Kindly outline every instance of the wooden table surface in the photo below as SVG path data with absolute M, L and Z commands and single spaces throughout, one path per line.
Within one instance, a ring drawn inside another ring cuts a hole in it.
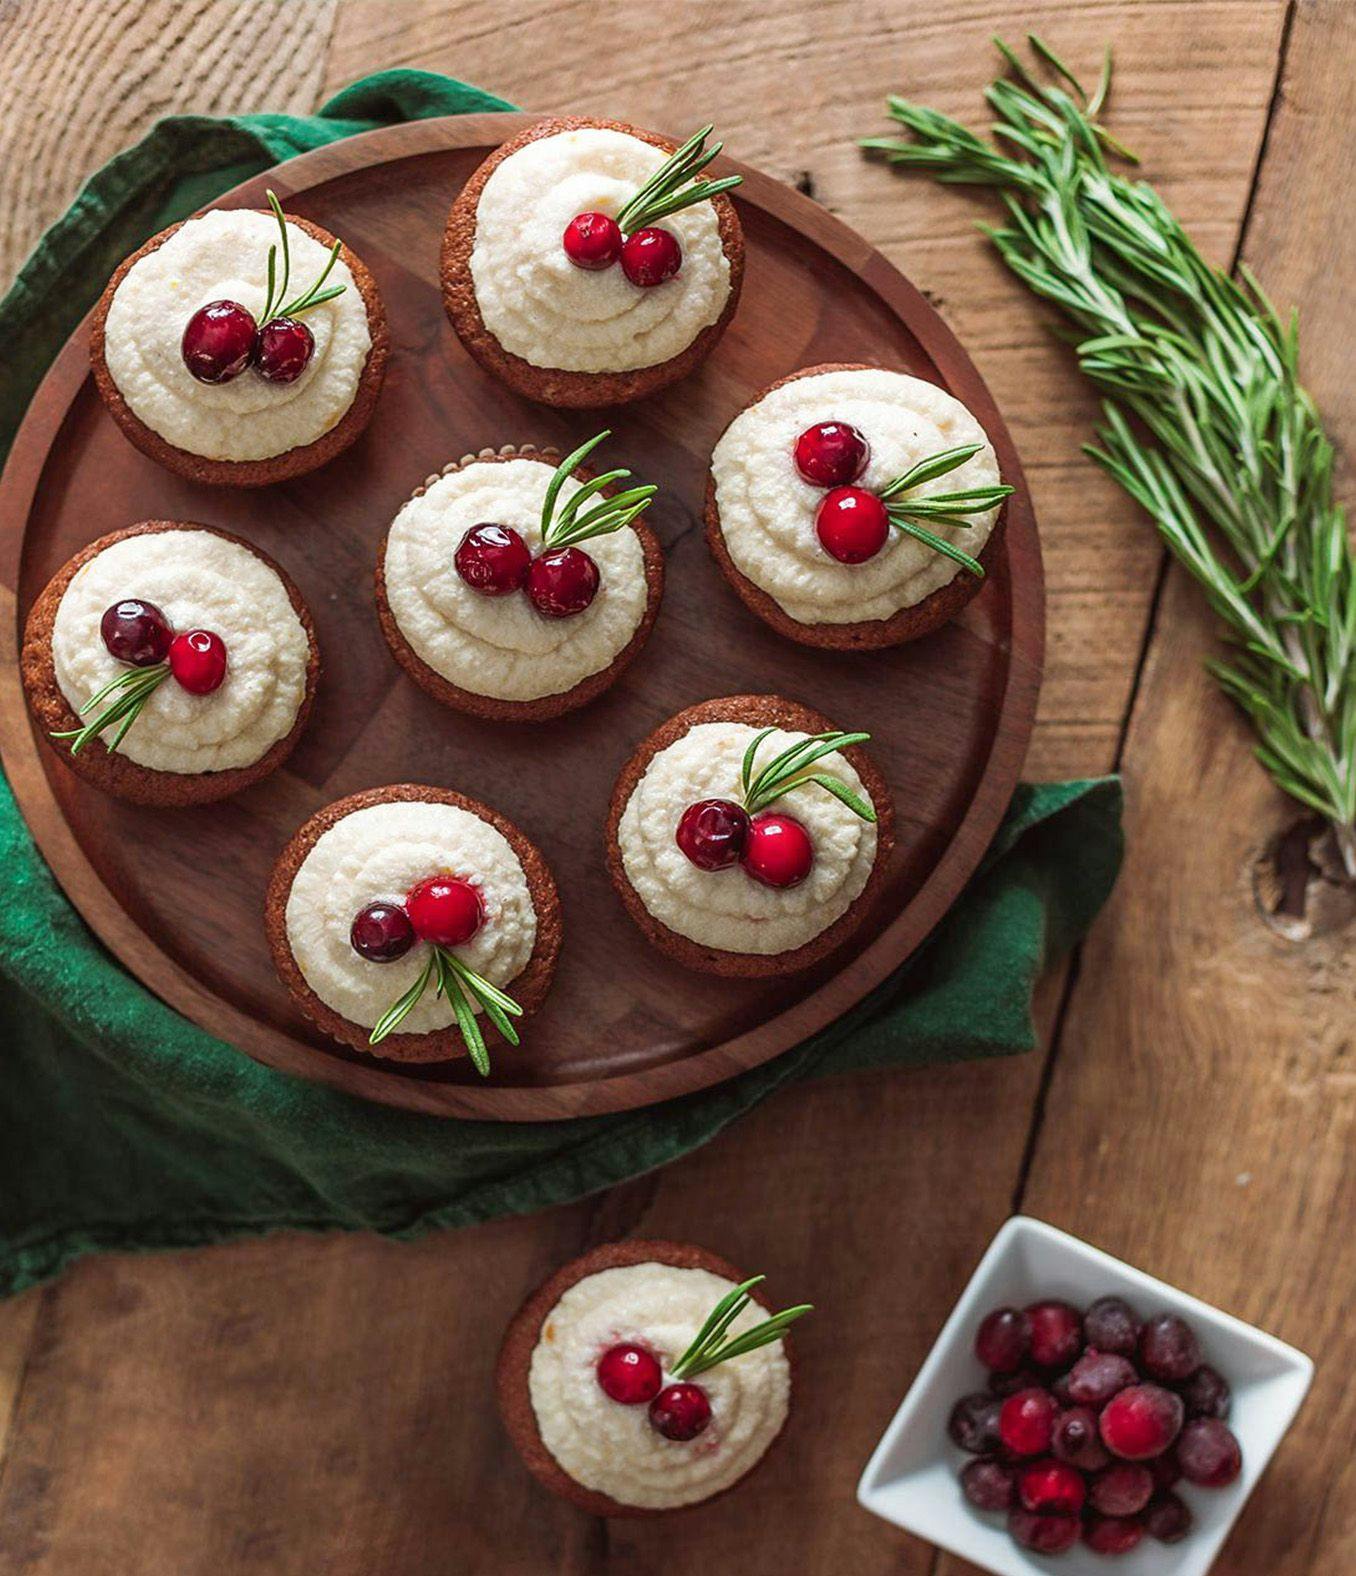
M 957 1576 L 970 1568 L 866 1515 L 852 1498 L 857 1474 L 985 1244 L 1014 1207 L 1051 1221 L 1303 1347 L 1319 1362 L 1314 1391 L 1215 1568 L 1232 1576 L 1339 1576 L 1356 1570 L 1356 1325 L 1349 1314 L 1356 1271 L 1356 997 L 1351 894 L 1326 877 L 1302 819 L 1251 761 L 1248 733 L 1203 673 L 1212 620 L 1129 502 L 1078 453 L 1097 413 L 1047 320 L 973 229 L 988 202 L 864 162 L 852 138 L 882 129 L 881 101 L 893 89 L 975 120 L 994 62 L 987 38 L 1036 28 L 1090 76 L 1107 39 L 1119 50 L 1112 121 L 1211 256 L 1250 267 L 1303 317 L 1306 374 L 1340 447 L 1356 438 L 1356 382 L 1350 377 L 1356 214 L 1348 194 L 1356 97 L 1356 7 L 1347 0 L 846 0 L 670 4 L 493 0 L 4 0 L 0 5 L 0 282 L 98 164 L 170 111 L 309 110 L 350 79 L 384 65 L 420 65 L 463 76 L 530 108 L 617 115 L 677 132 L 711 117 L 739 156 L 804 187 L 887 252 L 938 304 L 987 377 L 1023 454 L 1042 524 L 1049 592 L 1049 666 L 1027 775 L 1125 774 L 1129 855 L 1117 893 L 1077 958 L 1042 986 L 1043 1053 L 1002 1063 L 844 1077 L 786 1091 L 700 1153 L 601 1198 L 402 1246 L 364 1236 L 280 1237 L 204 1252 L 93 1260 L 0 1308 L 0 1571 L 60 1576 L 291 1576 L 710 1572 Z M 767 1273 L 778 1296 L 810 1298 L 796 1426 L 777 1465 L 738 1494 L 681 1521 L 604 1524 L 538 1492 L 504 1440 L 491 1401 L 492 1359 L 505 1321 L 529 1286 L 587 1244 L 635 1232 L 696 1239 Z

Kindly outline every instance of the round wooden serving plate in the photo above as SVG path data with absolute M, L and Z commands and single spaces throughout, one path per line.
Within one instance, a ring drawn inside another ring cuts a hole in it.
M 554 1119 L 626 1109 L 692 1092 L 763 1062 L 832 1022 L 893 971 L 932 929 L 976 867 L 1015 785 L 1035 711 L 1043 644 L 1043 578 L 1031 503 L 1008 432 L 970 361 L 927 301 L 860 237 L 795 190 L 734 162 L 749 253 L 743 299 L 730 329 L 703 370 L 653 399 L 603 414 L 534 408 L 489 378 L 464 354 L 443 313 L 437 282 L 442 229 L 451 200 L 482 157 L 531 121 L 525 114 L 486 114 L 425 121 L 365 134 L 300 157 L 231 191 L 218 206 L 260 206 L 268 184 L 290 209 L 343 237 L 377 277 L 391 322 L 392 361 L 371 427 L 349 451 L 311 476 L 263 490 L 214 489 L 174 477 L 134 450 L 104 411 L 87 368 L 87 324 L 65 346 L 31 405 L 0 484 L 0 756 L 24 815 L 58 880 L 96 934 L 143 983 L 198 1024 L 267 1064 L 383 1102 L 429 1113 L 504 1120 Z M 757 390 L 800 366 L 863 360 L 942 382 L 978 415 L 1012 484 L 1004 552 L 979 595 L 952 626 L 911 646 L 860 654 L 816 651 L 781 639 L 745 610 L 707 555 L 700 520 L 708 455 L 727 422 Z M 298 582 L 316 620 L 324 670 L 311 723 L 285 769 L 231 801 L 199 809 L 156 811 L 120 804 L 83 785 L 31 731 L 17 667 L 22 619 L 51 574 L 89 540 L 142 518 L 194 520 L 240 534 L 276 557 Z M 508 814 L 547 855 L 561 887 L 565 942 L 557 983 L 517 1053 L 501 1052 L 489 1083 L 461 1062 L 402 1068 L 333 1046 L 310 1028 L 274 976 L 260 916 L 270 866 L 298 824 L 330 799 L 376 785 L 420 780 L 472 794 Z M 790 982 L 693 977 L 651 949 L 623 912 L 604 871 L 603 829 L 613 780 L 635 744 L 671 714 L 702 699 L 739 692 L 779 692 L 875 736 L 870 747 L 895 792 L 899 831 L 885 901 L 847 953 Z M 650 643 L 615 689 L 577 714 L 537 726 L 485 724 L 442 708 L 409 681 L 388 655 L 371 592 L 375 554 L 393 514 L 416 486 L 450 459 L 503 443 L 572 446 L 605 424 L 615 429 L 607 454 L 662 489 L 649 517 L 667 550 L 667 593 Z

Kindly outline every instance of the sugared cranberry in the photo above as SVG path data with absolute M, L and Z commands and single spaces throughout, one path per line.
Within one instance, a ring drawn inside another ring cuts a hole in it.
M 1044 1515 L 1016 1508 L 1009 1512 L 1008 1528 L 1013 1539 L 1021 1546 L 1034 1552 L 1052 1554 L 1065 1552 L 1077 1541 L 1081 1524 L 1077 1517 L 1062 1515 Z
M 816 534 L 822 546 L 837 561 L 850 564 L 863 563 L 878 553 L 889 535 L 889 519 L 885 506 L 873 492 L 855 486 L 840 486 L 828 492 L 819 505 L 815 519 Z
M 1012 1504 L 1014 1491 L 1014 1474 L 1010 1467 L 993 1458 L 984 1458 L 967 1463 L 960 1473 L 961 1486 L 966 1499 L 978 1509 L 991 1512 L 1008 1510 Z
M 1239 1475 L 1242 1463 L 1241 1449 L 1237 1438 L 1223 1422 L 1214 1418 L 1197 1418 L 1187 1423 L 1182 1429 L 1176 1445 L 1176 1452 L 1182 1475 L 1190 1482 L 1205 1488 L 1222 1488 L 1233 1482 Z
M 421 880 L 407 894 L 405 906 L 416 935 L 422 940 L 439 946 L 452 947 L 468 942 L 481 927 L 485 917 L 483 902 L 479 890 L 469 881 L 446 874 L 439 874 Z
M 582 613 L 594 601 L 600 581 L 599 571 L 593 559 L 578 547 L 567 546 L 542 553 L 531 563 L 527 583 L 528 594 L 536 610 L 545 617 L 562 618 Z
M 743 854 L 751 821 L 743 807 L 731 801 L 719 799 L 707 799 L 692 804 L 684 811 L 676 831 L 677 844 L 689 861 L 704 871 L 719 871 L 735 865 Z
M 646 1404 L 655 1398 L 662 1387 L 662 1371 L 659 1363 L 652 1353 L 635 1344 L 623 1343 L 610 1348 L 599 1358 L 596 1368 L 597 1381 L 609 1398 L 623 1405 Z
M 183 632 L 175 636 L 169 647 L 168 658 L 171 674 L 182 688 L 194 695 L 206 695 L 218 689 L 225 678 L 228 664 L 227 649 L 221 637 L 212 632 L 200 629 Z
M 809 875 L 814 859 L 813 845 L 805 827 L 792 816 L 768 810 L 751 818 L 742 860 L 743 868 L 751 878 L 769 887 L 789 888 L 799 884 Z
M 1026 1310 L 1031 1330 L 1030 1353 L 1032 1361 L 1040 1368 L 1056 1370 L 1068 1367 L 1078 1355 L 1083 1341 L 1081 1316 L 1069 1303 L 1056 1300 L 1044 1300 L 1032 1304 Z
M 711 1419 L 711 1407 L 706 1391 L 696 1384 L 681 1382 L 664 1387 L 649 1404 L 649 1420 L 659 1433 L 670 1440 L 682 1442 L 691 1440 L 705 1430 Z
M 1059 1409 L 1054 1397 L 1044 1389 L 1032 1388 L 1017 1393 L 1003 1401 L 999 1416 L 999 1430 L 1002 1443 L 1013 1455 L 1020 1457 L 1042 1455 L 1049 1450 Z
M 306 324 L 297 320 L 283 317 L 271 320 L 259 330 L 255 353 L 255 368 L 262 378 L 276 384 L 289 384 L 297 380 L 305 370 L 314 353 L 315 343 L 311 330 Z
M 1083 1533 L 1085 1544 L 1096 1553 L 1108 1555 L 1121 1555 L 1131 1552 L 1143 1539 L 1143 1529 L 1138 1522 L 1123 1518 L 1094 1516 L 1086 1524 Z
M 1226 1380 L 1210 1365 L 1201 1365 L 1180 1388 L 1188 1418 L 1196 1417 L 1227 1418 L 1231 1408 L 1231 1390 Z
M 1157 1385 L 1144 1383 L 1127 1387 L 1112 1398 L 1100 1415 L 1099 1428 L 1103 1441 L 1114 1455 L 1133 1461 L 1146 1460 L 1160 1454 L 1173 1444 L 1182 1428 L 1184 1408 L 1181 1398 Z
M 360 910 L 352 922 L 350 937 L 352 947 L 362 958 L 381 963 L 394 961 L 409 951 L 416 938 L 409 916 L 400 905 L 377 900 Z
M 110 654 L 118 660 L 136 667 L 151 666 L 166 659 L 173 637 L 173 631 L 166 617 L 156 605 L 147 601 L 129 598 L 112 605 L 102 615 L 100 628 L 103 641 Z
M 1192 1513 L 1184 1502 L 1174 1493 L 1166 1492 L 1157 1496 L 1146 1509 L 1141 1519 L 1146 1533 L 1159 1541 L 1170 1544 L 1182 1541 L 1191 1530 L 1193 1523 Z
M 1136 1350 L 1140 1326 L 1132 1308 L 1121 1297 L 1106 1296 L 1096 1300 L 1087 1310 L 1084 1316 L 1084 1337 L 1088 1344 L 1099 1351 L 1133 1358 Z
M 476 592 L 487 597 L 497 597 L 514 593 L 526 584 L 532 563 L 531 554 L 520 534 L 511 527 L 485 522 L 472 527 L 464 534 L 454 556 L 454 565 L 461 579 Z
M 1089 1495 L 1090 1502 L 1094 1509 L 1108 1516 L 1135 1516 L 1149 1501 L 1154 1490 L 1154 1480 L 1146 1467 L 1132 1462 L 1118 1462 L 1108 1467 L 1096 1477 L 1092 1483 Z
M 1023 1467 L 1017 1473 L 1017 1492 L 1020 1503 L 1026 1510 L 1048 1514 L 1077 1515 L 1082 1509 L 1086 1496 L 1086 1487 L 1082 1475 L 1068 1464 L 1053 1460 L 1042 1460 Z
M 988 1393 L 977 1392 L 961 1398 L 952 1409 L 947 1425 L 950 1438 L 961 1449 L 971 1454 L 982 1455 L 996 1450 L 1000 1443 L 1000 1402 Z
M 1201 1352 L 1194 1333 L 1182 1319 L 1169 1313 L 1162 1313 L 1146 1321 L 1140 1333 L 1138 1350 L 1141 1369 L 1151 1377 L 1167 1383 L 1179 1383 L 1185 1380 L 1201 1366 Z
M 1020 1368 L 1026 1355 L 1029 1342 L 1029 1326 L 1025 1314 L 1014 1308 L 1000 1308 L 992 1312 L 982 1321 L 975 1339 L 975 1351 L 978 1358 L 985 1366 L 1000 1373 L 1012 1373 Z
M 1098 1470 L 1110 1463 L 1112 1457 L 1100 1440 L 1095 1412 L 1085 1407 L 1076 1407 L 1061 1413 L 1056 1421 L 1051 1446 L 1054 1456 L 1086 1472 Z
M 1126 1357 L 1101 1352 L 1090 1348 L 1076 1362 L 1068 1375 L 1067 1388 L 1071 1399 L 1077 1404 L 1100 1409 L 1117 1392 L 1136 1382 L 1139 1376 L 1133 1364 Z
M 1041 1386 L 1042 1382 L 1041 1377 L 1031 1368 L 1023 1366 L 1011 1373 L 1003 1373 L 991 1372 L 989 1376 L 989 1390 L 1003 1399 L 1022 1389 Z
M 870 452 L 868 442 L 859 430 L 848 423 L 830 420 L 818 423 L 804 430 L 797 438 L 794 450 L 795 465 L 801 476 L 811 484 L 824 487 L 844 486 L 855 481 L 866 467 Z
M 187 369 L 196 380 L 209 384 L 219 384 L 231 381 L 246 370 L 253 356 L 256 337 L 256 323 L 253 315 L 235 301 L 217 300 L 200 307 L 189 319 L 181 339 L 181 355 Z
M 644 288 L 656 286 L 676 275 L 681 267 L 682 254 L 678 239 L 669 231 L 652 227 L 648 227 L 636 231 L 624 240 L 621 250 L 621 264 L 624 272 L 632 284 Z
M 622 254 L 623 240 L 620 228 L 612 217 L 597 211 L 579 213 L 568 223 L 562 238 L 563 247 L 570 261 L 577 267 L 591 271 L 603 270 L 615 264 Z

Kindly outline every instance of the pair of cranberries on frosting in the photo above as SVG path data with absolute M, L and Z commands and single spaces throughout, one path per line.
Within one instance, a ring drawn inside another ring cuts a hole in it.
M 704 1431 L 711 1421 L 712 1411 L 709 1397 L 702 1387 L 693 1383 L 678 1382 L 665 1385 L 661 1363 L 648 1349 L 633 1343 L 621 1343 L 606 1350 L 599 1359 L 596 1368 L 597 1382 L 609 1399 L 623 1405 L 647 1405 L 650 1424 L 664 1437 L 677 1442 L 691 1441 Z
M 349 938 L 354 951 L 369 961 L 384 963 L 402 958 L 419 939 L 437 947 L 455 947 L 471 941 L 485 921 L 485 906 L 480 891 L 470 880 L 448 874 L 436 874 L 422 880 L 409 890 L 402 905 L 381 899 L 365 906 L 353 919 Z

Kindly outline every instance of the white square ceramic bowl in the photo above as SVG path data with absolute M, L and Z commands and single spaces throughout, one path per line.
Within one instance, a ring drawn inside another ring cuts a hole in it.
M 990 1245 L 865 1469 L 858 1488 L 859 1501 L 866 1509 L 1000 1576 L 1197 1576 L 1206 1574 L 1245 1501 L 1293 1419 L 1310 1385 L 1314 1365 L 1303 1353 L 1069 1235 L 1030 1217 L 1009 1218 Z M 1061 1298 L 1082 1306 L 1107 1293 L 1122 1295 L 1143 1318 L 1167 1310 L 1192 1322 L 1208 1362 L 1222 1371 L 1234 1391 L 1230 1425 L 1242 1443 L 1243 1469 L 1236 1483 L 1218 1492 L 1179 1486 L 1195 1517 L 1193 1531 L 1172 1547 L 1147 1538 L 1129 1555 L 1112 1558 L 1095 1554 L 1080 1543 L 1060 1556 L 1034 1556 L 1011 1540 L 1001 1517 L 979 1513 L 963 1500 L 957 1476 L 967 1457 L 947 1438 L 946 1421 L 957 1398 L 984 1386 L 985 1373 L 972 1351 L 973 1336 L 985 1312 L 1002 1305 L 1023 1306 L 1044 1297 Z

